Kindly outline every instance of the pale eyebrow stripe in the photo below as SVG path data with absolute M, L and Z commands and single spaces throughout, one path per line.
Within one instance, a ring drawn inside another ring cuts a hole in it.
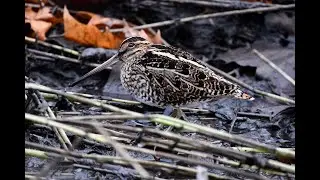
M 153 51 L 149 51 L 153 54 L 158 55 L 166 57 L 169 57 L 171 59 L 178 60 L 182 61 L 187 62 L 201 68 L 205 68 L 204 66 L 198 63 L 191 60 L 188 60 L 184 58 L 179 56 L 179 59 L 173 55 L 169 53 L 163 52 Z

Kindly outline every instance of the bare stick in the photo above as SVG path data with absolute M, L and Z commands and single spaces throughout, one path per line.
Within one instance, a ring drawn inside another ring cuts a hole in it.
M 132 105 L 138 105 L 142 103 L 138 101 L 137 101 L 122 99 L 115 98 L 103 96 L 103 97 L 95 95 L 81 93 L 75 92 L 67 91 L 67 93 L 77 95 L 83 97 L 94 99 L 98 101 L 104 102 L 105 103 L 109 102 L 122 103 Z M 56 99 L 59 97 L 54 94 L 41 93 L 45 98 Z M 99 98 L 101 99 L 96 99 Z
M 112 145 L 117 152 L 128 162 L 129 162 L 134 169 L 139 173 L 142 178 L 147 178 L 151 177 L 149 174 L 139 163 L 135 162 L 133 158 L 128 154 L 126 150 L 122 148 L 118 142 L 114 141 L 110 138 L 109 139 L 110 135 L 107 131 L 103 131 L 100 126 L 94 125 L 94 128 L 96 128 L 100 134 L 101 134 L 107 139 L 108 143 Z
M 55 117 L 53 113 L 47 103 L 41 95 L 39 91 L 35 91 L 34 93 L 33 91 L 30 98 L 33 97 L 37 104 L 45 104 L 43 105 L 47 106 L 47 111 L 46 109 L 45 116 L 47 116 L 52 118 L 56 118 Z M 64 149 L 68 150 L 68 148 L 66 144 L 66 143 L 68 140 L 66 142 L 62 136 L 62 134 L 60 134 L 58 129 L 54 127 L 52 129 L 56 135 L 61 145 Z
M 257 8 L 247 9 L 241 10 L 237 10 L 222 12 L 209 14 L 193 16 L 179 19 L 175 20 L 170 20 L 159 22 L 148 24 L 139 26 L 131 27 L 134 29 L 142 29 L 156 27 L 164 26 L 174 24 L 178 22 L 183 23 L 196 20 L 212 18 L 219 17 L 227 16 L 232 15 L 244 14 L 260 12 L 274 11 L 284 9 L 290 9 L 295 7 L 295 4 L 292 4 L 288 5 L 281 5 L 269 7 Z M 122 32 L 126 29 L 123 28 L 119 28 L 121 29 L 110 29 L 110 32 Z
M 156 156 L 161 156 L 187 162 L 187 163 L 203 165 L 203 166 L 213 168 L 219 170 L 225 171 L 230 173 L 234 173 L 245 176 L 246 177 L 254 179 L 263 179 L 261 180 L 268 179 L 260 175 L 256 174 L 255 174 L 237 169 L 223 166 L 203 161 L 195 159 L 191 159 L 186 157 L 182 157 L 177 155 L 169 154 L 171 153 L 160 152 L 156 152 L 152 150 L 142 148 L 119 144 L 119 145 L 128 150 L 136 151 L 138 152 L 150 154 Z M 92 133 L 87 133 L 83 130 L 66 125 L 46 119 L 46 118 L 38 116 L 38 117 L 35 116 L 30 114 L 26 114 L 26 119 L 34 121 L 40 123 L 42 123 L 50 125 L 62 127 L 66 130 L 78 135 L 89 138 L 94 139 L 99 142 L 104 144 L 108 144 L 108 140 L 104 137 L 102 136 L 98 138 L 98 137 L 92 135 Z
M 53 48 L 59 50 L 69 53 L 73 55 L 78 56 L 80 55 L 80 53 L 74 50 L 70 49 L 60 46 L 48 43 L 40 40 L 36 40 L 36 39 L 25 36 L 25 41 L 29 42 L 34 43 L 40 44 L 44 46 Z
M 139 17 L 136 17 L 136 18 L 141 24 L 145 25 L 146 24 L 144 20 Z M 164 43 L 162 44 L 169 46 L 170 44 L 162 38 L 161 37 L 161 41 Z M 149 31 L 154 35 L 156 35 L 156 33 L 152 28 L 148 28 Z
M 69 148 L 72 148 L 72 144 L 66 134 L 64 130 L 62 129 L 57 129 L 63 140 L 67 145 L 68 143 Z M 50 107 L 48 107 L 47 110 L 50 118 L 55 119 L 56 119 L 56 117 L 52 111 Z
M 260 114 L 256 113 L 242 112 L 237 112 L 237 115 L 248 116 L 258 117 L 262 118 L 266 118 L 271 119 L 272 116 L 267 114 Z
M 86 158 L 100 161 L 101 162 L 117 164 L 124 165 L 128 165 L 128 162 L 124 158 L 111 156 L 104 155 L 86 154 L 74 152 L 67 152 L 63 150 L 46 146 L 40 145 L 38 145 L 34 143 L 27 142 L 25 143 L 34 146 L 32 145 L 41 146 L 43 147 L 40 149 L 47 149 L 48 151 L 56 153 L 55 156 L 63 155 L 67 155 L 72 156 L 76 158 Z M 167 168 L 188 172 L 192 174 L 196 174 L 196 169 L 182 166 L 178 165 L 173 165 L 166 163 L 162 162 L 150 161 L 135 159 L 131 161 L 133 161 L 143 165 L 147 168 L 149 167 L 150 169 L 154 167 Z M 40 158 L 47 159 L 49 153 L 41 150 L 37 150 L 31 149 L 26 148 L 25 151 L 26 155 Z M 109 172 L 99 168 L 92 168 L 94 167 L 86 168 L 89 166 L 74 164 L 75 167 L 77 167 L 99 171 L 106 172 L 110 173 Z M 212 173 L 208 173 L 209 176 L 214 178 L 221 179 L 234 179 L 232 178 L 228 178 L 224 176 L 217 175 Z
M 294 173 L 294 167 L 283 163 L 272 160 L 263 160 L 263 158 L 262 157 L 259 161 L 255 161 L 255 157 L 253 155 L 246 153 L 241 153 L 238 151 L 223 147 L 216 146 L 210 143 L 199 141 L 195 141 L 191 140 L 188 138 L 177 135 L 170 132 L 165 132 L 157 130 L 150 128 L 145 128 L 142 130 L 141 128 L 127 127 L 136 130 L 138 130 L 138 132 L 145 132 L 152 133 L 181 142 L 189 144 L 200 149 L 206 150 L 213 153 L 226 156 L 227 157 L 239 160 L 242 162 L 250 161 L 257 162 L 258 166 L 276 169 L 286 172 Z M 88 126 L 102 126 L 108 129 L 112 128 L 121 129 L 119 126 L 120 125 L 102 124 L 87 122 L 79 122 L 71 121 L 71 122 L 71 124 L 80 124 Z M 162 142 L 155 142 L 154 146 L 155 145 L 164 148 L 168 147 L 172 146 L 168 144 L 166 147 L 163 147 L 160 143 Z M 172 150 L 185 153 L 190 154 L 190 153 L 185 151 L 178 148 L 177 148 L 172 149 Z M 259 163 L 261 161 L 265 162 L 263 164 L 259 164 Z M 61 121 L 66 123 L 70 122 L 70 121 Z M 95 139 L 95 141 L 97 136 L 91 136 Z M 120 136 L 121 134 L 116 133 Z M 68 126 L 70 125 L 65 125 Z M 125 126 L 120 126 L 123 127 Z M 195 153 L 198 154 L 200 153 Z
M 271 67 L 277 71 L 286 79 L 295 86 L 295 80 L 293 79 L 286 73 L 275 64 L 267 58 L 261 53 L 257 50 L 255 49 L 251 50 L 262 60 L 266 63 Z
M 82 64 L 92 67 L 97 67 L 101 64 L 91 63 L 83 62 L 83 63 L 80 61 L 74 58 L 67 57 L 51 53 L 49 53 L 33 49 L 31 49 L 27 48 L 27 51 L 33 53 L 38 54 L 49 57 L 56 59 L 64 60 L 65 61 L 74 63 L 78 64 Z M 106 67 L 106 69 L 111 69 L 111 67 Z
M 179 3 L 185 3 L 198 5 L 210 7 L 214 7 L 233 8 L 250 8 L 263 7 L 267 7 L 274 6 L 276 5 L 257 2 L 251 3 L 253 2 L 239 1 L 220 0 L 202 1 L 204 0 L 165 0 L 167 1 Z
M 170 117 L 163 115 L 155 114 L 157 115 L 152 115 L 151 121 L 179 128 L 201 133 L 223 140 L 241 145 L 245 145 L 247 146 L 254 147 L 265 150 L 268 152 L 277 154 L 277 155 L 294 158 L 295 156 L 295 152 L 283 150 L 273 146 L 249 140 L 243 137 L 235 135 L 232 135 L 223 131 L 200 125 L 191 123 L 178 119 Z M 73 95 L 41 85 L 39 85 L 32 83 L 25 83 L 25 89 L 36 89 L 40 91 L 61 95 L 69 99 L 72 99 L 83 103 L 88 104 L 106 109 L 110 111 L 127 114 L 129 115 L 145 117 L 143 114 L 136 112 L 119 108 L 111 105 L 106 104 L 93 100 Z

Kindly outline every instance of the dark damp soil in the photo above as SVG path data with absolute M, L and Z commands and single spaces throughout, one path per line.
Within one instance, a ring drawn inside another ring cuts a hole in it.
M 168 26 L 160 27 L 162 37 L 172 45 L 182 48 L 202 60 L 226 72 L 234 71 L 233 75 L 242 81 L 257 89 L 293 99 L 295 98 L 295 87 L 276 71 L 252 53 L 251 48 L 255 48 L 271 60 L 290 76 L 295 79 L 295 56 L 294 11 L 276 12 L 230 16 L 196 21 L 183 24 L 179 23 Z M 232 134 L 238 134 L 260 142 L 281 147 L 295 148 L 295 106 L 279 102 L 273 99 L 255 95 L 256 100 L 251 102 L 231 99 L 223 99 L 218 101 L 194 106 L 205 108 L 211 112 L 197 113 L 187 113 L 189 120 L 195 123 L 209 125 L 218 129 L 229 131 L 233 120 L 237 118 L 232 130 Z M 54 63 L 30 58 L 26 63 L 26 75 L 37 83 L 57 89 L 91 94 L 99 96 L 104 96 L 132 100 L 133 99 L 121 86 L 117 67 L 110 71 L 106 70 L 72 88 L 67 88 L 67 85 L 91 69 L 82 65 L 59 61 Z M 143 1 L 130 4 L 128 0 L 121 3 L 112 3 L 101 12 L 107 16 L 118 18 L 125 18 L 129 21 L 137 24 L 134 14 L 148 23 L 196 15 L 202 13 L 208 13 L 218 11 L 214 8 L 206 8 L 201 6 L 181 4 L 159 4 L 155 6 L 155 1 Z M 74 173 L 74 177 L 67 174 L 61 175 L 62 179 L 92 179 L 100 177 L 107 179 L 134 179 L 130 169 L 119 166 L 108 165 L 108 169 L 121 172 L 122 177 L 111 173 L 99 173 L 79 168 L 67 168 L 57 171 L 61 173 Z M 26 126 L 26 140 L 52 146 L 59 147 L 59 143 L 56 139 L 54 133 L 49 129 L 33 126 Z M 114 155 L 114 150 L 110 147 L 91 144 L 87 142 L 80 145 L 77 151 L 81 152 Z M 37 172 L 49 161 L 26 157 L 25 162 L 26 171 Z M 134 106 L 120 106 L 120 107 L 145 113 L 163 111 L 144 105 Z M 62 39 L 56 38 L 48 41 L 81 51 L 85 48 Z M 55 111 L 70 111 L 69 104 L 62 99 L 57 102 L 49 104 Z M 96 114 L 102 111 L 100 108 L 76 107 L 86 114 Z M 149 155 L 134 153 L 133 156 L 145 159 L 154 158 Z M 125 124 L 135 126 L 140 123 L 149 123 L 130 121 Z M 102 52 L 111 56 L 115 50 L 108 50 Z M 186 131 L 185 136 L 195 136 Z M 208 138 L 197 135 L 201 139 Z M 104 61 L 100 59 L 97 63 Z

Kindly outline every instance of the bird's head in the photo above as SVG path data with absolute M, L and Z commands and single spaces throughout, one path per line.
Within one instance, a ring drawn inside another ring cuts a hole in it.
M 122 42 L 118 51 L 118 56 L 119 60 L 124 61 L 129 61 L 135 58 L 136 57 L 138 57 L 143 54 L 146 50 L 151 44 L 150 42 L 145 39 L 141 37 L 129 37 Z
M 73 86 L 77 84 L 92 75 L 101 71 L 107 67 L 111 64 L 113 64 L 118 58 L 120 61 L 127 62 L 133 60 L 138 57 L 138 58 L 142 55 L 143 55 L 146 50 L 151 44 L 150 42 L 145 39 L 141 37 L 130 37 L 126 39 L 125 39 L 121 44 L 117 54 L 116 54 L 100 65 L 81 77 L 77 80 L 69 85 L 69 86 Z

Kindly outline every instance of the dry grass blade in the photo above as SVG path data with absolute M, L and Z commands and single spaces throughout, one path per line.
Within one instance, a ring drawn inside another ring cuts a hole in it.
M 237 144 L 256 148 L 261 149 L 276 155 L 292 158 L 295 158 L 295 152 L 289 150 L 285 150 L 269 145 L 264 144 L 249 140 L 240 136 L 230 134 L 223 131 L 191 123 L 178 119 L 167 116 L 161 115 L 152 115 L 151 121 L 174 127 L 204 134 L 212 137 L 230 142 Z M 45 92 L 50 93 L 61 95 L 71 100 L 80 102 L 103 108 L 110 111 L 136 116 L 140 116 L 142 118 L 146 117 L 143 114 L 123 109 L 110 105 L 106 104 L 93 100 L 73 95 L 57 90 L 52 89 L 45 86 L 41 86 L 33 83 L 25 83 L 25 89 L 34 89 Z
M 143 29 L 157 27 L 169 25 L 174 24 L 178 22 L 183 23 L 196 20 L 212 18 L 219 17 L 234 15 L 252 13 L 261 12 L 274 11 L 284 9 L 290 9 L 295 7 L 295 4 L 291 4 L 289 5 L 281 5 L 269 7 L 257 8 L 247 9 L 241 10 L 237 10 L 222 12 L 195 16 L 183 18 L 175 20 L 170 20 L 159 22 L 137 26 L 133 27 L 133 29 Z M 126 29 L 111 29 L 110 32 L 122 32 Z
M 147 171 L 138 163 L 134 161 L 126 151 L 127 150 L 123 149 L 121 145 L 115 141 L 113 141 L 110 137 L 109 139 L 110 135 L 107 131 L 103 131 L 99 126 L 95 125 L 92 126 L 97 129 L 100 134 L 101 134 L 107 139 L 108 143 L 112 145 L 120 155 L 121 156 L 128 162 L 133 166 L 143 179 L 144 178 L 151 178 L 151 177 Z
M 267 58 L 261 53 L 257 50 L 255 49 L 251 50 L 262 60 L 266 63 L 271 67 L 277 71 L 286 79 L 295 86 L 295 80 L 294 80 L 286 73 L 275 64 Z
M 91 63 L 83 62 L 83 63 L 80 61 L 74 58 L 66 57 L 64 56 L 51 53 L 43 52 L 38 50 L 32 49 L 27 48 L 26 50 L 27 52 L 36 54 L 41 55 L 48 57 L 50 57 L 56 60 L 61 60 L 69 62 L 78 64 L 82 64 L 92 67 L 97 67 L 101 64 Z M 106 67 L 106 69 L 111 69 L 110 67 Z
M 87 122 L 89 119 L 86 119 L 87 121 L 74 120 L 78 118 L 71 120 L 67 120 L 68 118 L 64 119 L 57 119 L 59 122 L 66 123 L 70 125 L 76 125 L 86 127 L 94 125 L 98 126 L 102 126 L 108 131 L 114 135 L 131 139 L 139 138 L 141 140 L 146 142 L 142 143 L 146 145 L 156 146 L 173 151 L 175 151 L 179 153 L 183 153 L 208 159 L 213 159 L 223 164 L 227 164 L 233 166 L 239 166 L 240 164 L 236 162 L 225 161 L 225 160 L 218 158 L 214 158 L 212 154 L 220 155 L 240 161 L 241 163 L 252 162 L 252 164 L 256 164 L 257 166 L 262 167 L 270 168 L 280 170 L 286 172 L 294 173 L 294 166 L 274 161 L 261 158 L 257 159 L 254 155 L 247 153 L 242 153 L 237 151 L 247 150 L 253 152 L 265 152 L 257 149 L 249 148 L 233 148 L 234 150 L 225 147 L 221 147 L 201 140 L 196 140 L 184 137 L 180 135 L 175 134 L 171 132 L 167 132 L 151 128 L 141 128 L 126 126 L 110 124 L 98 124 L 91 121 Z M 110 129 L 114 129 L 120 131 L 126 131 L 138 133 L 145 133 L 158 135 L 167 139 L 167 141 L 157 139 L 157 138 L 138 137 L 122 134 Z M 208 154 L 199 151 L 207 152 L 211 154 Z M 92 120 L 98 120 L 93 117 Z M 263 162 L 262 164 L 259 162 Z
M 142 148 L 134 147 L 120 144 L 117 146 L 120 146 L 125 149 L 128 150 L 149 154 L 156 156 L 163 156 L 169 158 L 171 158 L 183 161 L 193 164 L 197 164 L 216 169 L 224 171 L 231 173 L 235 173 L 249 178 L 258 179 L 266 179 L 265 177 L 255 174 L 244 171 L 239 170 L 234 168 L 226 167 L 201 161 L 199 160 L 187 158 L 175 155 L 169 153 L 159 152 L 155 152 L 155 151 Z M 92 133 L 88 133 L 80 129 L 67 125 L 57 122 L 50 120 L 44 117 L 32 115 L 27 113 L 25 115 L 25 119 L 37 123 L 49 125 L 49 126 L 53 126 L 59 128 L 63 128 L 63 129 L 72 133 L 79 136 L 89 138 L 104 144 L 110 144 L 110 142 L 103 136 L 98 136 Z
M 78 56 L 80 55 L 79 52 L 75 51 L 71 49 L 70 49 L 60 46 L 52 44 L 39 40 L 37 40 L 33 38 L 27 37 L 25 35 L 25 41 L 33 43 L 35 43 L 48 47 L 63 51 L 69 53 L 73 55 Z
M 38 150 L 30 149 L 26 148 L 25 151 L 26 155 L 40 158 L 45 159 L 47 159 L 50 155 L 50 153 L 57 153 L 53 156 L 64 155 L 71 156 L 75 158 L 86 158 L 95 160 L 99 162 L 110 163 L 124 165 L 129 165 L 129 164 L 128 160 L 124 159 L 124 158 L 111 156 L 103 155 L 86 154 L 73 152 L 70 152 L 55 148 L 46 146 L 39 145 L 34 143 L 26 142 L 26 145 L 30 146 L 34 148 L 40 149 L 42 150 Z M 162 168 L 167 168 L 178 171 L 182 171 L 186 172 L 190 174 L 194 174 L 197 172 L 196 169 L 186 167 L 177 165 L 173 165 L 166 163 L 162 162 L 150 161 L 135 159 L 131 161 L 134 162 L 138 163 L 147 168 L 151 169 L 155 167 Z M 219 179 L 232 179 L 234 178 L 230 178 L 214 174 L 215 173 L 208 173 L 209 177 L 211 177 Z
M 211 7 L 215 7 L 234 8 L 239 8 L 252 7 L 250 8 L 257 7 L 265 7 L 276 6 L 272 4 L 271 4 L 256 2 L 237 1 L 221 0 L 206 1 L 200 0 L 167 0 L 165 1 L 180 3 L 185 3 L 198 5 Z

